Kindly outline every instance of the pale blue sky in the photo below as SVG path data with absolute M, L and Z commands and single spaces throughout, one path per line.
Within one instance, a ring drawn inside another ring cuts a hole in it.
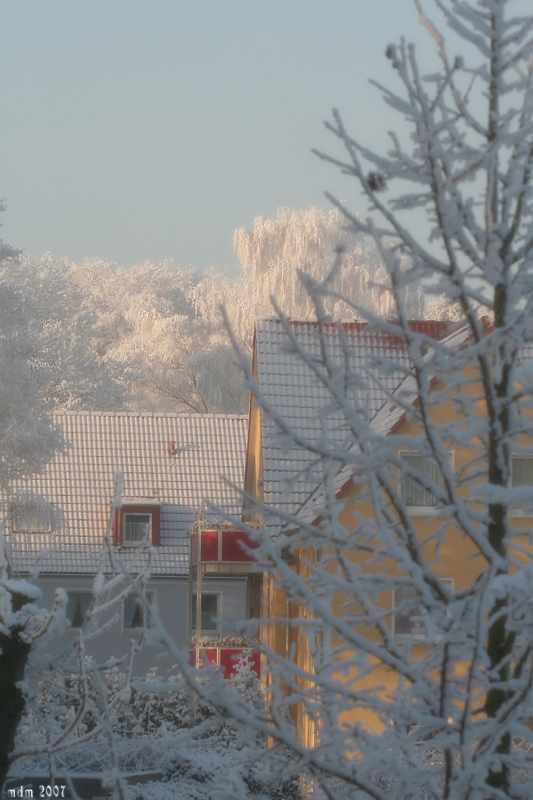
M 275 216 L 278 206 L 302 209 L 315 205 L 328 209 L 323 192 L 328 189 L 359 211 L 360 196 L 354 184 L 311 154 L 312 146 L 338 154 L 338 145 L 322 124 L 336 105 L 355 135 L 368 144 L 384 144 L 394 117 L 368 83 L 370 76 L 394 86 L 394 76 L 384 55 L 385 46 L 402 35 L 426 43 L 411 0 L 45 0 L 0 0 L 0 103 L 2 108 L 0 194 L 6 201 L 1 238 L 37 257 L 49 250 L 55 257 L 81 261 L 86 257 L 100 257 L 127 266 L 149 259 L 157 262 L 167 258 L 198 268 L 236 266 L 232 242 L 234 228 L 251 226 L 256 215 Z

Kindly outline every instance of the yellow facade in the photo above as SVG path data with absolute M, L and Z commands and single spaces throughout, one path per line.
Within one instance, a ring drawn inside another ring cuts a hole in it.
M 449 524 L 437 550 L 435 540 L 431 535 L 443 522 L 443 514 L 430 508 L 414 510 L 411 518 L 419 542 L 423 544 L 423 553 L 438 578 L 452 581 L 455 591 L 470 587 L 487 563 L 472 541 L 464 536 L 450 517 Z M 299 620 L 310 612 L 303 606 L 296 607 L 276 585 L 271 578 L 265 578 L 263 588 L 263 618 L 281 620 L 263 624 L 263 640 L 279 655 L 291 660 L 312 675 L 312 661 L 307 638 L 302 632 Z M 382 698 L 391 698 L 399 680 L 395 669 L 370 658 L 370 668 L 364 677 L 358 677 L 353 670 L 333 676 L 339 683 L 354 688 L 378 692 Z M 250 416 L 249 444 L 247 458 L 247 492 L 262 502 L 261 410 L 252 402 Z M 356 537 L 358 524 L 355 514 L 371 517 L 373 512 L 370 503 L 360 501 L 360 486 L 355 481 L 343 494 L 344 506 L 338 521 Z M 377 573 L 402 576 L 397 561 L 392 557 L 377 564 L 370 563 L 371 557 L 355 549 L 348 557 L 355 563 L 360 564 L 366 574 Z M 377 733 L 388 723 L 366 707 L 354 707 L 350 713 L 343 714 L 343 722 L 351 726 L 357 723 Z M 308 717 L 303 703 L 298 702 L 291 709 L 293 719 L 306 745 L 313 746 L 317 733 L 315 722 Z M 314 558 L 336 555 L 331 550 L 319 552 L 297 550 L 290 558 L 290 568 L 302 578 L 306 578 L 307 563 Z M 473 439 L 471 445 L 451 448 L 454 471 L 461 470 L 482 452 Z M 451 399 L 432 410 L 433 419 L 440 426 L 454 420 L 460 422 Z M 406 420 L 396 432 L 413 438 L 413 452 L 417 451 L 416 442 L 422 433 L 418 425 Z M 342 617 L 349 598 L 340 593 L 333 598 L 332 606 L 336 617 Z M 393 617 L 393 592 L 383 592 L 381 601 L 383 609 L 389 612 L 387 624 L 391 626 Z M 422 643 L 413 643 L 411 653 L 415 659 L 424 658 L 429 648 Z M 466 376 L 469 380 L 468 393 L 474 397 L 480 394 L 473 369 Z M 381 639 L 379 632 L 369 624 L 362 632 L 369 641 Z M 522 518 L 512 520 L 512 526 L 523 528 L 531 526 L 531 520 Z M 299 679 L 297 688 L 312 693 L 312 681 Z M 525 434 L 517 444 L 532 445 L 531 439 Z M 482 405 L 478 403 L 478 414 L 485 412 Z M 444 389 L 443 384 L 436 384 L 434 389 Z M 464 420 L 466 430 L 472 420 Z M 329 569 L 335 569 L 334 559 Z

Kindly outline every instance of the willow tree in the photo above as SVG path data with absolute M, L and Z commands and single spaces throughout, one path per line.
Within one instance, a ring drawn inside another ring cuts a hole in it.
M 296 318 L 307 318 L 314 313 L 312 301 L 302 285 L 299 275 L 302 271 L 320 281 L 325 279 L 331 269 L 331 254 L 336 249 L 342 249 L 343 259 L 330 284 L 331 294 L 326 300 L 326 308 L 334 318 L 354 317 L 351 303 L 356 302 L 387 318 L 394 310 L 394 299 L 381 253 L 373 238 L 348 226 L 342 208 L 325 212 L 315 207 L 305 211 L 279 209 L 276 220 L 257 216 L 252 231 L 240 227 L 234 233 L 234 246 L 240 261 L 243 274 L 238 287 L 251 302 L 255 317 L 271 313 L 270 297 L 274 296 L 287 313 Z M 405 289 L 405 299 L 408 313 L 413 319 L 421 316 L 423 309 L 423 297 L 420 282 L 412 281 Z M 231 319 L 233 310 L 230 305 L 227 309 Z

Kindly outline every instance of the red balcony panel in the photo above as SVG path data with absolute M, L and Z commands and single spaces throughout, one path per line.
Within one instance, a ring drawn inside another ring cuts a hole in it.
M 219 558 L 218 547 L 218 531 L 201 531 L 201 562 L 218 562 Z
M 224 678 L 227 679 L 231 678 L 236 672 L 236 666 L 243 653 L 249 652 L 244 648 L 224 648 L 220 650 L 220 666 Z M 259 679 L 260 675 L 260 653 L 254 651 L 250 651 L 251 661 L 251 665 L 254 672 Z
M 243 653 L 248 652 L 250 656 L 252 669 L 258 678 L 260 677 L 261 654 L 255 651 L 249 651 L 245 648 L 202 648 L 200 651 L 200 669 L 204 668 L 205 662 L 209 663 L 212 668 L 219 666 L 225 679 L 231 678 L 236 673 L 236 666 Z M 189 666 L 195 666 L 196 649 L 189 649 Z
M 224 531 L 222 535 L 222 561 L 229 562 L 252 562 L 255 560 L 253 556 L 245 552 L 241 546 L 241 542 L 247 547 L 254 549 L 258 547 L 257 542 L 252 541 L 246 533 L 239 531 Z
M 228 679 L 235 674 L 235 669 L 238 662 L 244 651 L 242 648 L 237 649 L 233 648 L 225 648 L 220 650 L 220 667 L 224 678 Z
M 202 670 L 207 662 L 212 668 L 217 668 L 218 664 L 218 648 L 200 648 L 200 661 L 199 668 Z M 196 657 L 194 655 L 195 651 L 193 651 L 193 664 Z

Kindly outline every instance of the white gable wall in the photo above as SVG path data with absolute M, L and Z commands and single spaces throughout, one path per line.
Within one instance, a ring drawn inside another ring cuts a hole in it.
M 147 586 L 147 592 L 154 592 L 162 623 L 176 644 L 181 648 L 187 648 L 188 601 L 189 585 L 188 578 L 152 579 Z M 246 577 L 203 579 L 203 592 L 221 594 L 220 610 L 221 622 L 219 632 L 221 636 L 234 635 L 236 624 L 246 616 Z M 101 635 L 87 642 L 86 653 L 101 664 L 113 657 L 120 658 L 128 654 L 131 638 L 140 638 L 140 634 L 123 631 L 121 614 L 121 621 Z M 43 594 L 43 606 L 49 608 L 53 606 L 55 590 L 59 587 L 67 591 L 92 592 L 92 577 L 65 575 L 61 576 L 45 576 L 37 582 Z M 167 654 L 157 645 L 147 643 L 135 659 L 134 676 L 143 677 L 154 665 L 162 675 L 175 664 L 175 657 Z M 67 628 L 63 634 L 55 637 L 46 647 L 46 652 L 55 655 L 63 650 L 76 635 L 76 628 Z

